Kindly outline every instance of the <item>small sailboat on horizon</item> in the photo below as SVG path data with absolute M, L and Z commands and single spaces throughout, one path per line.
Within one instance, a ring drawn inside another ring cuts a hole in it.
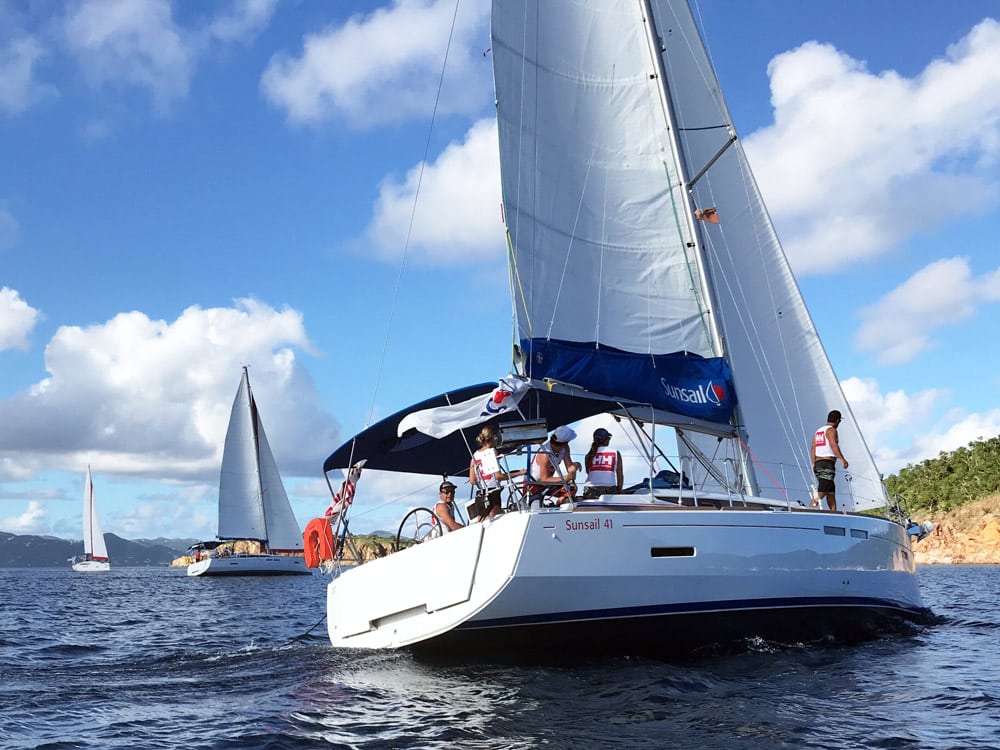
M 110 564 L 105 541 L 98 517 L 94 496 L 91 469 L 88 465 L 85 481 L 83 503 L 83 530 L 84 554 L 70 559 L 74 572 L 103 572 L 110 571 Z
M 244 366 L 241 382 L 233 404 L 226 436 L 220 478 L 217 541 L 199 542 L 188 550 L 194 561 L 186 568 L 189 576 L 284 575 L 309 575 L 303 556 L 302 534 L 287 497 L 275 460 L 271 451 L 249 382 L 248 371 Z M 236 541 L 258 542 L 260 552 L 236 552 Z

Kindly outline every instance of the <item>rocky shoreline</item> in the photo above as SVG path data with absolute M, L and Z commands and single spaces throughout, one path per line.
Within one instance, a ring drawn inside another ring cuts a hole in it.
M 954 511 L 923 516 L 914 516 L 914 520 L 920 522 L 931 520 L 935 525 L 935 529 L 925 539 L 913 543 L 915 559 L 918 564 L 971 564 L 1000 565 L 1000 495 L 963 505 Z

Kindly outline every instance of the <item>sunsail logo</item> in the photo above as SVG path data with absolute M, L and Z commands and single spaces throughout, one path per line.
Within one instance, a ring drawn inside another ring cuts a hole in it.
M 696 404 L 710 404 L 716 406 L 721 406 L 726 397 L 725 389 L 719 385 L 715 385 L 710 381 L 706 384 L 699 384 L 697 388 L 685 388 L 669 383 L 661 377 L 661 384 L 666 394 L 670 398 L 683 403 Z
M 499 414 L 512 407 L 511 401 L 512 391 L 499 388 L 497 388 L 486 401 L 484 409 L 480 416 L 495 415 Z

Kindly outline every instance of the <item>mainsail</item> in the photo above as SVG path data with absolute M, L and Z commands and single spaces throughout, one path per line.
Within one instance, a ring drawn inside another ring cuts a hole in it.
M 105 541 L 98 516 L 95 503 L 91 470 L 89 465 L 85 480 L 83 503 L 83 525 L 84 547 L 85 553 L 94 560 L 101 561 L 108 561 L 108 555 Z
M 233 405 L 226 437 L 220 479 L 218 533 L 219 539 L 247 539 L 262 541 L 273 551 L 302 551 L 302 536 L 282 483 L 279 472 L 267 439 L 250 386 L 246 367 Z
M 508 228 L 511 274 L 523 374 L 570 383 L 601 394 L 641 401 L 684 417 L 731 423 L 731 437 L 725 441 L 685 430 L 677 446 L 685 460 L 699 453 L 715 466 L 711 474 L 689 459 L 685 470 L 703 484 L 720 484 L 778 499 L 806 495 L 812 483 L 807 441 L 830 409 L 850 410 L 806 308 L 750 170 L 690 10 L 683 0 L 650 2 L 598 0 L 496 0 L 493 15 L 493 49 L 505 215 Z M 884 503 L 880 476 L 854 420 L 841 425 L 841 442 L 851 462 L 851 485 L 842 502 L 850 510 Z

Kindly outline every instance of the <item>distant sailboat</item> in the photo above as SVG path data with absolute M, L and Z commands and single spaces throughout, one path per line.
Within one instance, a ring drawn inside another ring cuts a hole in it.
M 311 574 L 304 564 L 302 535 L 284 489 L 276 463 L 272 454 L 249 382 L 247 368 L 243 367 L 242 379 L 232 409 L 224 448 L 219 491 L 218 541 L 197 543 L 189 550 L 196 560 L 187 568 L 188 576 L 217 575 L 282 575 Z M 247 540 L 260 542 L 261 553 L 235 553 L 227 541 Z M 293 556 L 278 553 L 298 553 Z
M 88 466 L 85 482 L 83 504 L 83 520 L 84 554 L 71 559 L 73 570 L 79 572 L 102 572 L 110 570 L 110 564 L 104 538 L 98 517 L 94 497 L 91 470 Z

